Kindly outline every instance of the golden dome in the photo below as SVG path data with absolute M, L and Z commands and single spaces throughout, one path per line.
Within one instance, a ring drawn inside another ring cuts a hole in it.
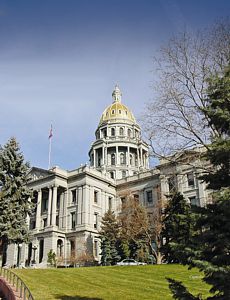
M 118 87 L 119 86 L 115 86 L 115 89 L 112 94 L 114 101 L 111 105 L 106 108 L 103 113 L 100 120 L 100 124 L 110 121 L 128 121 L 134 123 L 136 123 L 136 121 L 131 111 L 125 105 L 121 103 L 121 95 L 122 95 Z

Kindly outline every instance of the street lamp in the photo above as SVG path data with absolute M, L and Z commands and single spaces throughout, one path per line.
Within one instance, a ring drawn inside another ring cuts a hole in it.
M 18 243 L 18 248 L 17 263 L 17 268 L 19 268 L 20 264 L 21 256 L 21 252 L 22 244 L 20 243 Z

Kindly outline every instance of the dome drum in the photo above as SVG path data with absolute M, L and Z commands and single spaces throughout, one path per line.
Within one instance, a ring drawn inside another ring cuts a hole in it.
M 146 143 L 141 140 L 141 133 L 140 128 L 135 119 L 132 113 L 125 105 L 121 103 L 121 92 L 117 85 L 112 95 L 115 101 L 111 105 L 106 108 L 102 115 L 97 129 L 95 133 L 96 139 L 89 152 L 91 166 L 105 173 L 110 177 L 114 179 L 118 179 L 133 175 L 137 173 L 141 170 L 149 168 L 148 155 L 148 147 Z

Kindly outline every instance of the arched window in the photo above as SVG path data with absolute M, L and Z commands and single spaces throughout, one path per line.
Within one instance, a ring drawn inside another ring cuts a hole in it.
M 106 138 L 107 136 L 107 129 L 106 128 L 102 130 L 102 134 L 103 138 Z
M 135 154 L 135 166 L 138 166 L 138 156 L 139 155 Z
M 115 128 L 111 128 L 111 136 L 115 136 Z
M 128 137 L 131 137 L 131 129 L 128 129 L 127 133 Z
M 123 170 L 122 173 L 122 178 L 125 178 L 126 176 L 126 171 Z
M 124 128 L 122 127 L 120 127 L 119 132 L 120 136 L 123 136 L 124 134 Z
M 125 154 L 124 153 L 120 153 L 120 164 L 123 165 L 126 163 L 125 156 Z
M 111 165 L 115 165 L 115 154 L 113 154 L 115 153 L 111 154 Z

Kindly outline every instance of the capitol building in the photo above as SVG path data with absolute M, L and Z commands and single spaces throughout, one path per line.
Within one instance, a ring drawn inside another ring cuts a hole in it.
M 141 130 L 131 110 L 123 103 L 122 94 L 117 85 L 112 93 L 112 103 L 106 108 L 102 114 L 95 132 L 95 139 L 89 150 L 89 164 L 70 171 L 55 167 L 49 170 L 33 167 L 30 171 L 31 179 L 29 186 L 33 192 L 33 200 L 36 205 L 35 213 L 28 220 L 31 233 L 31 240 L 29 244 L 18 245 L 14 244 L 9 245 L 7 256 L 7 265 L 11 266 L 15 265 L 28 266 L 32 264 L 44 268 L 47 264 L 48 253 L 52 249 L 63 262 L 67 262 L 72 255 L 79 255 L 84 252 L 91 253 L 96 261 L 100 262 L 100 240 L 98 234 L 103 216 L 110 209 L 118 215 L 121 208 L 121 204 L 128 192 L 133 194 L 150 214 L 159 197 L 165 198 L 175 186 L 191 204 L 203 206 L 210 201 L 210 192 L 206 189 L 206 185 L 198 177 L 202 169 L 200 154 L 202 150 L 198 148 L 174 155 L 174 161 L 165 159 L 161 161 L 158 166 L 150 169 L 149 164 L 149 152 L 148 145 L 142 139 Z

